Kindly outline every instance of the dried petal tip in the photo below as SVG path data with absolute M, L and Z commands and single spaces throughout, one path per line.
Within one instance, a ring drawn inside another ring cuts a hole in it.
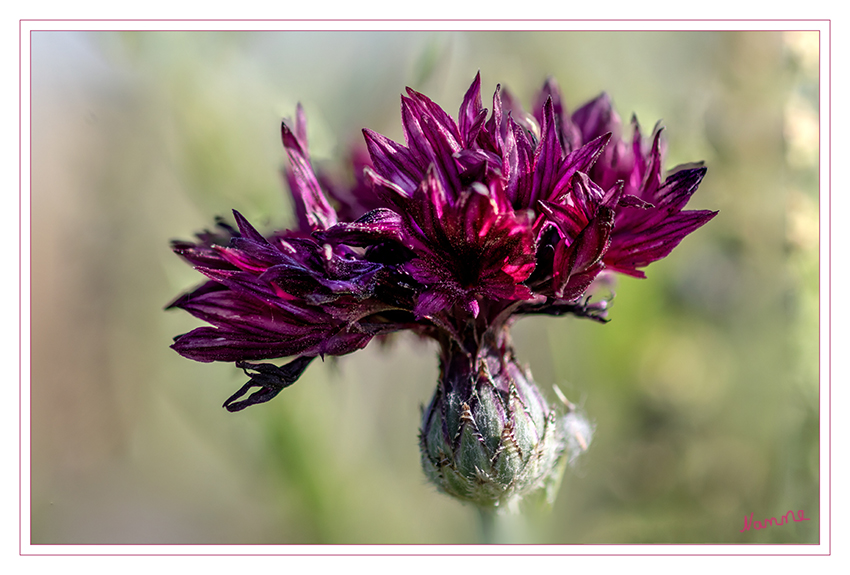
M 274 398 L 279 392 L 293 384 L 300 376 L 315 357 L 300 357 L 281 367 L 270 364 L 254 364 L 243 361 L 235 363 L 240 368 L 252 379 L 224 402 L 223 407 L 232 413 L 253 405 L 266 402 Z M 243 396 L 253 387 L 261 388 L 246 399 L 241 401 L 235 401 Z M 251 374 L 249 370 L 257 373 Z

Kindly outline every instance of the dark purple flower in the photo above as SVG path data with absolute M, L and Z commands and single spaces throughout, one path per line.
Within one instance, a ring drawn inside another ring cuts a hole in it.
M 193 360 L 236 362 L 252 379 L 224 404 L 232 411 L 269 400 L 299 377 L 314 357 L 355 352 L 375 337 L 406 329 L 439 342 L 442 374 L 436 395 L 423 420 L 423 466 L 441 489 L 484 506 L 510 501 L 532 490 L 551 491 L 555 468 L 587 447 L 591 427 L 571 408 L 561 416 L 543 400 L 528 372 L 516 364 L 507 329 L 514 319 L 526 314 L 575 315 L 606 322 L 606 301 L 590 303 L 586 292 L 604 271 L 645 277 L 641 268 L 668 255 L 683 238 L 715 216 L 716 212 L 683 210 L 706 173 L 702 166 L 684 166 L 662 175 L 663 141 L 658 128 L 646 139 L 634 120 L 631 142 L 624 141 L 620 121 L 605 93 L 569 114 L 555 81 L 547 80 L 528 114 L 508 93 L 497 86 L 490 111 L 483 107 L 477 75 L 461 102 L 456 120 L 425 95 L 410 89 L 400 98 L 404 144 L 364 129 L 365 148 L 351 154 L 356 173 L 348 179 L 315 170 L 309 155 L 305 114 L 299 105 L 294 124 L 282 123 L 282 139 L 290 164 L 284 172 L 293 196 L 298 228 L 262 236 L 235 210 L 236 229 L 220 221 L 217 232 L 199 233 L 197 242 L 174 241 L 173 248 L 208 279 L 172 303 L 210 324 L 177 337 L 172 348 Z M 282 367 L 249 362 L 285 357 L 293 358 Z M 246 400 L 236 401 L 253 388 L 259 388 Z

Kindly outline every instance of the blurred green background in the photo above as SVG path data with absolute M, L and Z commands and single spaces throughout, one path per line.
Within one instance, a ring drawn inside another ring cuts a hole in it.
M 315 161 L 333 165 L 344 157 L 364 126 L 401 140 L 398 98 L 406 85 L 424 92 L 453 114 L 478 69 L 487 107 L 497 82 L 509 88 L 528 108 L 547 75 L 556 76 L 571 111 L 605 89 L 626 123 L 634 111 L 647 131 L 662 118 L 670 147 L 666 166 L 704 159 L 710 172 L 689 207 L 720 210 L 720 215 L 686 240 L 670 257 L 649 267 L 647 280 L 621 279 L 607 326 L 572 318 L 526 318 L 513 328 L 517 350 L 543 389 L 556 383 L 585 409 L 597 428 L 591 449 L 567 476 L 552 513 L 533 513 L 503 523 L 505 540 L 521 543 L 808 543 L 818 542 L 818 37 L 816 32 L 580 32 L 368 33 L 34 32 L 32 46 L 32 544 L 44 543 L 274 543 L 477 543 L 477 512 L 433 490 L 421 474 L 417 444 L 420 405 L 429 400 L 437 377 L 436 348 L 405 336 L 334 361 L 314 364 L 298 383 L 270 403 L 231 415 L 220 406 L 247 378 L 231 364 L 200 364 L 182 358 L 168 348 L 172 337 L 203 324 L 181 311 L 163 312 L 164 305 L 202 278 L 168 249 L 170 238 L 188 238 L 234 207 L 265 231 L 290 225 L 294 219 L 280 174 L 284 159 L 278 121 L 304 103 Z M 786 513 L 801 508 L 812 521 L 741 533 L 744 515 L 758 520 Z

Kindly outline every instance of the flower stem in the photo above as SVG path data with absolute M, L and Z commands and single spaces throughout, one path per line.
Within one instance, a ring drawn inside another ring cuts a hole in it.
M 481 532 L 481 543 L 486 544 L 496 544 L 496 523 L 497 519 L 496 509 L 493 507 L 478 506 L 480 520 Z

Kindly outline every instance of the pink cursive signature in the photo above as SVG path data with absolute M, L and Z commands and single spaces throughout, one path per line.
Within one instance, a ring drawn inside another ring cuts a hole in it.
M 774 516 L 761 522 L 752 520 L 753 515 L 752 513 L 749 517 L 745 516 L 744 523 L 744 528 L 739 531 L 742 532 L 749 530 L 751 528 L 757 530 L 775 525 L 780 526 L 787 523 L 789 515 L 793 521 L 797 522 L 811 520 L 808 518 L 804 517 L 804 512 L 801 508 L 797 513 L 795 518 L 794 511 L 790 510 L 778 521 Z

